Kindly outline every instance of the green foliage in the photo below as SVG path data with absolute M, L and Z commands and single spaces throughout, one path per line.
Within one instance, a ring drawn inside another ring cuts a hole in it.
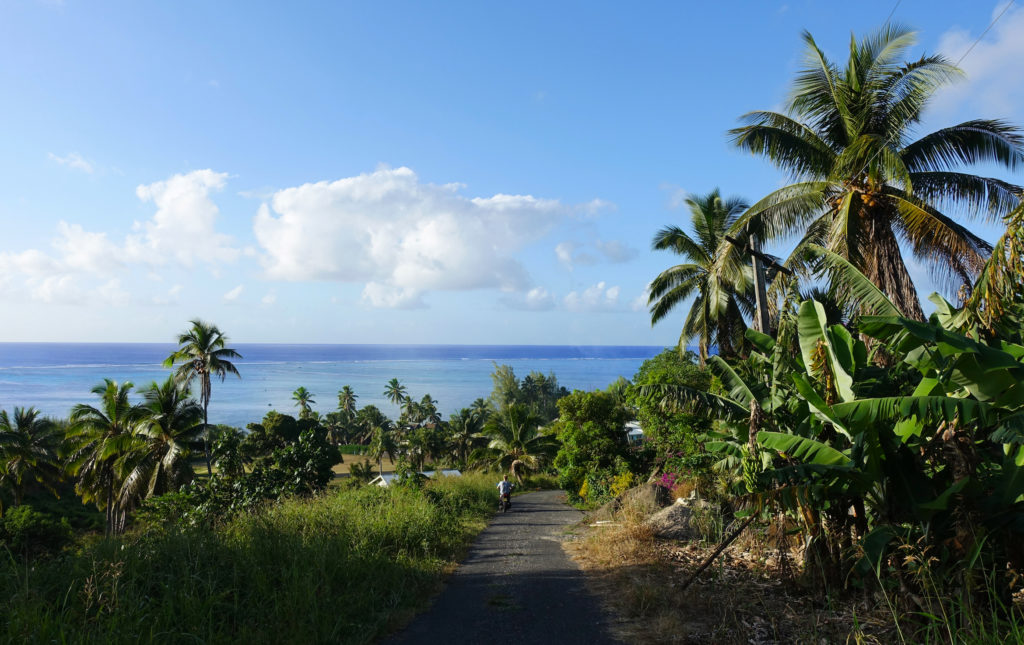
M 924 320 L 917 293 L 903 260 L 901 246 L 954 286 L 971 283 L 984 265 L 990 246 L 967 228 L 940 211 L 945 207 L 977 215 L 1000 216 L 1020 204 L 1021 188 L 1002 180 L 969 174 L 973 167 L 996 164 L 1012 170 L 1024 162 L 1024 138 L 1019 127 L 1000 120 L 974 119 L 920 136 L 918 130 L 924 110 L 939 90 L 962 76 L 962 71 L 941 55 L 924 55 L 910 62 L 903 59 L 915 42 L 915 33 L 889 21 L 882 28 L 862 39 L 851 38 L 847 59 L 838 63 L 828 59 L 810 34 L 805 32 L 806 58 L 793 83 L 786 112 L 756 111 L 742 116 L 743 125 L 731 132 L 738 148 L 762 157 L 790 176 L 792 182 L 758 201 L 737 221 L 733 232 L 751 231 L 765 240 L 799 234 L 802 238 L 786 263 L 796 271 L 835 277 L 839 263 L 860 271 L 877 290 L 843 280 L 832 285 L 845 301 L 849 295 L 869 306 L 884 291 L 897 311 L 914 319 Z M 806 253 L 814 247 L 824 247 L 842 262 L 824 261 L 819 253 Z M 783 290 L 787 287 L 784 280 L 775 284 Z
M 493 509 L 493 484 L 488 476 L 468 476 L 430 481 L 423 490 L 369 487 L 308 500 L 290 500 L 257 512 L 240 515 L 224 526 L 162 531 L 94 542 L 60 559 L 42 560 L 29 569 L 7 560 L 0 561 L 0 597 L 5 598 L 5 611 L 0 614 L 0 641 L 137 643 L 141 641 L 282 643 L 364 643 L 381 638 L 393 620 L 423 603 Z
M 10 509 L 0 520 L 0 543 L 6 543 L 11 552 L 27 558 L 56 552 L 72 542 L 72 530 L 67 518 L 57 518 L 36 510 L 29 505 L 23 505 Z
M 682 386 L 706 392 L 712 385 L 712 376 L 708 369 L 697 364 L 697 356 L 691 352 L 681 354 L 672 347 L 652 358 L 645 360 L 633 377 L 633 385 L 627 389 L 626 401 L 635 412 L 635 417 L 644 432 L 644 440 L 657 455 L 662 456 L 674 453 L 692 454 L 700 451 L 700 437 L 711 428 L 711 420 L 708 414 L 690 412 L 664 406 L 661 395 L 644 390 L 644 386 Z
M 363 483 L 369 483 L 376 475 L 376 471 L 372 463 L 369 459 L 365 459 L 361 462 L 355 462 L 350 465 L 350 477 Z
M 589 392 L 575 391 L 558 402 L 560 417 L 551 427 L 561 444 L 553 464 L 558 471 L 560 484 L 574 502 L 579 497 L 578 492 L 589 474 L 602 472 L 618 463 L 628 464 L 630 453 L 625 434 L 625 424 L 630 415 L 615 395 L 601 391 Z M 624 469 L 629 472 L 627 464 Z
M 248 433 L 242 442 L 241 449 L 246 460 L 259 464 L 263 464 L 274 459 L 273 455 L 277 451 L 297 441 L 302 433 L 320 427 L 319 423 L 315 418 L 297 419 L 291 416 L 274 411 L 270 411 L 265 416 L 261 423 L 251 423 L 247 425 Z
M 748 232 L 734 226 L 748 205 L 738 198 L 724 199 L 717 188 L 706 195 L 689 195 L 685 201 L 689 211 L 694 238 L 677 226 L 665 226 L 655 235 L 652 245 L 655 250 L 669 250 L 681 256 L 684 262 L 660 273 L 649 285 L 649 301 L 652 325 L 663 319 L 676 307 L 694 296 L 680 334 L 678 348 L 682 352 L 691 340 L 697 339 L 701 364 L 705 361 L 712 346 L 717 346 L 720 355 L 733 357 L 741 347 L 746 326 L 742 315 L 752 313 L 754 303 L 752 266 L 743 255 L 742 247 L 748 243 Z M 724 236 L 731 233 L 738 245 L 728 243 Z
M 494 386 L 489 402 L 493 409 L 500 412 L 513 405 L 524 406 L 543 423 L 547 423 L 558 417 L 557 401 L 569 394 L 568 390 L 559 384 L 554 373 L 545 374 L 533 371 L 520 381 L 516 376 L 512 366 L 494 364 L 495 369 L 491 376 Z
M 487 446 L 475 452 L 473 459 L 478 464 L 490 466 L 509 473 L 521 482 L 524 474 L 538 471 L 548 465 L 558 450 L 558 439 L 542 430 L 541 421 L 525 404 L 512 404 L 504 409 L 490 416 L 482 432 L 489 440 Z
M 8 492 L 14 505 L 21 504 L 27 490 L 39 486 L 56 494 L 55 487 L 60 480 L 62 467 L 57 453 L 63 437 L 62 429 L 52 420 L 42 417 L 35 408 L 15 407 L 13 415 L 9 415 L 6 410 L 0 410 L 0 515 L 4 510 L 3 497 Z

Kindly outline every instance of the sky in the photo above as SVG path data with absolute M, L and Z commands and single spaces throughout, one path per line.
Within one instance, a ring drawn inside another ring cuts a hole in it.
M 754 202 L 786 181 L 766 162 L 734 149 L 726 133 L 746 111 L 781 108 L 803 55 L 800 33 L 808 29 L 830 57 L 842 61 L 851 33 L 866 34 L 891 18 L 920 32 L 912 56 L 939 52 L 960 63 L 968 78 L 935 96 L 920 134 L 972 118 L 1003 118 L 1024 125 L 1024 7 L 1015 2 L 971 50 L 972 45 L 1008 3 L 914 0 L 859 3 L 855 11 L 839 2 L 373 2 L 86 2 L 82 0 L 4 0 L 0 13 L 0 341 L 170 342 L 197 317 L 216 323 L 234 342 L 675 345 L 686 308 L 651 327 L 645 285 L 680 258 L 649 248 L 653 234 L 667 224 L 686 225 L 682 198 L 714 189 Z M 910 270 L 924 295 L 934 289 L 926 268 L 911 261 Z M 980 221 L 970 226 L 992 242 L 1000 227 Z M 977 171 L 1024 184 L 1021 175 L 983 167 Z M 783 241 L 768 250 L 785 253 Z

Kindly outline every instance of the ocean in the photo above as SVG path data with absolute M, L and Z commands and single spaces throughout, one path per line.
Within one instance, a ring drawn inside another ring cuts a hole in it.
M 396 418 L 399 410 L 382 396 L 387 381 L 396 377 L 416 400 L 430 393 L 445 417 L 479 397 L 488 397 L 492 388 L 491 374 L 495 363 L 511 365 L 520 379 L 532 371 L 555 374 L 560 384 L 572 390 L 604 388 L 621 376 L 630 379 L 642 362 L 664 348 L 640 346 L 522 346 L 239 344 L 233 346 L 244 358 L 235 362 L 242 378 L 229 375 L 224 382 L 214 381 L 209 412 L 211 422 L 241 427 L 260 420 L 269 409 L 293 414 L 297 413 L 290 394 L 301 385 L 314 394 L 314 409 L 324 413 L 336 410 L 338 389 L 347 384 L 357 393 L 359 407 L 372 404 Z M 0 343 L 0 409 L 34 406 L 48 416 L 65 417 L 75 403 L 97 403 L 97 397 L 89 391 L 105 378 L 134 383 L 137 388 L 165 379 L 170 372 L 160 364 L 176 348 L 173 344 L 121 343 Z

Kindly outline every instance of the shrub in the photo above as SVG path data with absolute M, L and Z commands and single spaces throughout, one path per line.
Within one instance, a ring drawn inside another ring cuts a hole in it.
M 0 521 L 0 538 L 8 544 L 11 551 L 28 557 L 57 552 L 72 541 L 72 529 L 66 518 L 59 518 L 37 511 L 27 504 L 10 509 Z

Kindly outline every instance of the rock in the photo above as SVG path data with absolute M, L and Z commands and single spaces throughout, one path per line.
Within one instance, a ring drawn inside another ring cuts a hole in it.
M 630 489 L 621 494 L 617 499 L 619 507 L 628 506 L 652 512 L 670 505 L 672 501 L 669 492 L 662 486 L 652 483 L 645 483 Z
M 649 515 L 672 503 L 669 492 L 664 488 L 656 484 L 646 483 L 625 491 L 617 497 L 596 510 L 587 515 L 591 521 L 607 520 L 613 518 L 615 514 L 624 508 L 629 508 L 645 515 Z
M 676 503 L 656 513 L 649 518 L 646 523 L 651 528 L 654 536 L 668 539 L 683 540 L 699 539 L 700 535 L 695 527 L 691 526 L 692 508 L 687 504 Z

